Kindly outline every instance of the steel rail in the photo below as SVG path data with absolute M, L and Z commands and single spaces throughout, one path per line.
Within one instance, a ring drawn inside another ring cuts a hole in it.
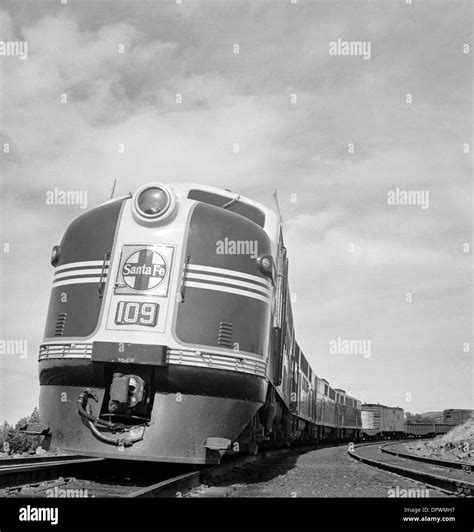
M 381 451 L 384 453 L 389 454 L 416 461 L 428 463 L 439 466 L 454 469 L 460 469 L 467 472 L 471 472 L 473 470 L 474 464 L 468 463 L 468 462 L 448 460 L 444 459 L 428 457 L 411 453 L 389 449 L 387 448 L 395 444 L 388 444 L 381 447 Z
M 7 488 L 13 486 L 17 486 L 20 484 L 33 484 L 46 479 L 61 476 L 61 473 L 68 472 L 71 468 L 80 465 L 87 465 L 92 463 L 105 461 L 101 458 L 84 458 L 76 455 L 68 458 L 62 457 L 55 457 L 51 460 L 37 460 L 31 459 L 27 462 L 17 463 L 15 459 L 9 459 L 8 462 L 13 462 L 6 465 L 4 464 L 0 465 L 0 488 Z
M 135 491 L 124 496 L 127 498 L 139 498 L 162 497 L 171 497 L 175 498 L 184 492 L 196 487 L 200 485 L 201 482 L 200 477 L 201 475 L 199 471 L 193 471 L 193 472 L 182 474 L 149 486 Z
M 0 469 L 4 466 L 24 464 L 31 464 L 47 462 L 53 462 L 67 460 L 79 459 L 83 459 L 85 455 L 69 454 L 63 454 L 61 455 L 45 455 L 24 457 L 12 458 L 6 458 L 0 459 Z
M 358 446 L 348 450 L 348 454 L 353 458 L 361 462 L 383 470 L 388 471 L 419 482 L 434 488 L 439 489 L 448 493 L 460 496 L 474 496 L 474 483 L 469 482 L 427 472 L 411 469 L 406 467 L 358 455 L 357 451 Z M 410 461 L 406 457 L 402 460 Z

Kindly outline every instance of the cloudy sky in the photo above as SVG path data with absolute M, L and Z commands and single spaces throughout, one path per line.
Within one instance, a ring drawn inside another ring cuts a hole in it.
M 27 357 L 8 352 L 0 355 L 0 418 L 13 422 L 37 405 L 37 350 L 42 337 L 52 277 L 49 254 L 70 222 L 84 211 L 78 206 L 47 205 L 46 194 L 53 189 L 88 191 L 88 208 L 107 200 L 114 179 L 118 179 L 117 193 L 126 193 L 149 181 L 193 181 L 229 188 L 272 207 L 272 190 L 279 189 L 288 250 L 297 339 L 316 373 L 364 401 L 398 405 L 411 412 L 473 407 L 471 252 L 471 157 L 463 145 L 471 144 L 472 52 L 464 47 L 471 37 L 472 15 L 470 1 L 343 1 L 285 0 L 220 2 L 199 0 L 163 1 L 2 1 L 0 9 L 0 41 L 27 41 L 27 58 L 0 55 L 0 138 L 2 171 L 0 332 L 2 340 L 27 340 Z M 370 57 L 330 55 L 329 48 L 337 40 L 370 42 Z M 331 341 L 339 339 L 370 341 L 370 355 L 330 352 Z M 397 190 L 429 194 L 429 205 L 388 204 L 388 193 Z

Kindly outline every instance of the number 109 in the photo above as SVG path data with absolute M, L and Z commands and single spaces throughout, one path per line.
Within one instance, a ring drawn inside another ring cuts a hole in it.
M 121 325 L 131 325 L 135 324 L 147 326 L 156 326 L 158 306 L 156 303 L 135 302 L 129 301 L 119 301 L 116 312 L 115 323 Z

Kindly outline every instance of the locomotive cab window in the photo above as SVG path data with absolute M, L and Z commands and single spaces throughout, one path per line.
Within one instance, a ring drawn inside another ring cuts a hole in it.
M 252 221 L 261 227 L 264 227 L 265 221 L 265 216 L 262 211 L 241 201 L 236 201 L 233 205 L 229 205 L 228 210 L 244 217 Z M 227 197 L 209 192 L 196 189 L 191 189 L 188 194 L 188 199 L 189 199 L 216 206 L 218 207 L 222 207 L 227 204 L 232 200 Z

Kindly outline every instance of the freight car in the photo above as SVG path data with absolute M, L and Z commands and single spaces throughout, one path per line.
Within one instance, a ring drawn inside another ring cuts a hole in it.
M 424 423 L 407 423 L 405 428 L 405 432 L 407 437 L 433 437 L 437 435 L 444 434 L 448 432 L 453 428 L 452 424 L 425 423 Z
M 445 424 L 454 425 L 459 425 L 464 423 L 470 419 L 473 415 L 474 411 L 467 409 L 448 409 L 443 411 L 443 420 Z
M 399 438 L 404 436 L 405 430 L 404 409 L 397 407 L 390 407 L 378 404 L 363 404 L 361 413 L 362 423 L 362 435 L 365 440 L 378 439 Z
M 254 201 L 220 188 L 186 183 L 167 185 L 152 182 L 125 196 L 111 200 L 73 220 L 51 255 L 54 277 L 43 342 L 39 349 L 40 424 L 26 427 L 26 432 L 45 435 L 49 446 L 75 453 L 113 458 L 190 463 L 218 463 L 226 452 L 255 452 L 259 446 L 276 446 L 304 442 L 358 440 L 361 427 L 361 402 L 316 375 L 296 341 L 288 282 L 288 259 L 279 215 Z

